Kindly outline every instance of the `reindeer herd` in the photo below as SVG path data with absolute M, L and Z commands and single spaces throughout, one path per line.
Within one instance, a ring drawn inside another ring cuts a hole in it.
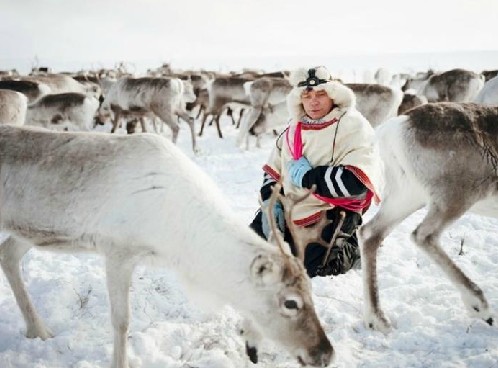
M 251 72 L 229 75 L 203 72 L 175 73 L 164 67 L 137 78 L 123 72 L 74 75 L 44 73 L 27 76 L 0 74 L 0 230 L 9 236 L 0 245 L 0 263 L 25 320 L 27 337 L 46 339 L 53 336 L 36 311 L 21 277 L 20 261 L 30 248 L 71 252 L 82 250 L 96 252 L 104 256 L 114 338 L 112 368 L 128 368 L 127 343 L 130 315 L 129 289 L 134 266 L 146 260 L 174 270 L 194 293 L 207 294 L 221 304 L 232 304 L 246 320 L 242 333 L 250 361 L 257 362 L 258 345 L 262 337 L 270 338 L 286 348 L 304 366 L 329 367 L 335 354 L 314 309 L 310 282 L 299 257 L 293 257 L 273 222 L 273 242 L 264 241 L 236 219 L 218 187 L 175 144 L 179 130 L 179 117 L 189 125 L 193 151 L 198 151 L 196 135 L 201 134 L 210 117 L 221 139 L 220 115 L 229 113 L 240 130 L 237 141 L 241 145 L 252 133 L 258 137 L 272 127 L 271 117 L 279 111 L 285 122 L 285 100 L 290 88 L 285 72 L 268 74 Z M 405 217 L 425 206 L 428 212 L 411 237 L 441 268 L 458 289 L 468 312 L 493 326 L 496 320 L 482 290 L 453 262 L 440 245 L 441 232 L 467 211 L 498 217 L 498 78 L 457 68 L 447 72 L 404 77 L 404 85 L 348 84 L 355 94 L 357 106 L 376 129 L 379 150 L 385 166 L 385 186 L 380 207 L 373 218 L 359 229 L 364 287 L 364 319 L 366 326 L 386 332 L 392 327 L 380 305 L 377 270 L 377 252 L 383 240 Z M 110 133 L 118 131 L 123 120 L 128 128 L 139 122 L 144 133 L 152 125 L 157 134 L 165 124 L 172 130 L 172 143 L 159 134 L 122 135 L 91 132 L 100 124 L 110 123 Z M 290 211 L 298 199 L 281 199 Z M 194 122 L 202 116 L 200 133 L 195 133 Z M 233 114 L 238 108 L 240 121 L 236 122 Z M 280 196 L 275 189 L 272 200 Z

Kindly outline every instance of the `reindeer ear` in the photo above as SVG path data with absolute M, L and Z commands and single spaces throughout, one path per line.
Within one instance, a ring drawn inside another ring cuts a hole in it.
M 259 254 L 261 255 L 256 256 L 252 263 L 250 267 L 251 271 L 251 277 L 258 285 L 262 286 L 266 286 L 274 284 L 281 280 L 282 268 L 278 261 L 274 259 L 267 255 L 263 255 Z

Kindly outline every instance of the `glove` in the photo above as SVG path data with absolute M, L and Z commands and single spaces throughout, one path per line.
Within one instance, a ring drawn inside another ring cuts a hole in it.
M 277 201 L 274 206 L 273 211 L 273 215 L 275 218 L 277 226 L 282 233 L 284 233 L 285 227 L 285 220 L 283 207 L 280 201 Z M 268 200 L 263 202 L 262 213 L 262 229 L 263 233 L 268 240 L 269 238 L 270 230 L 270 226 L 265 209 L 265 206 L 268 206 Z
M 288 167 L 288 171 L 292 182 L 296 187 L 302 188 L 302 181 L 304 176 L 308 171 L 312 169 L 312 167 L 306 157 L 302 156 L 297 160 L 290 161 Z

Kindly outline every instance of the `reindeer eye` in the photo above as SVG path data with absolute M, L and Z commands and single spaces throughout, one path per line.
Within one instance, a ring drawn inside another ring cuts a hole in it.
M 284 306 L 288 309 L 298 309 L 298 303 L 294 300 L 287 300 L 284 302 Z
M 283 314 L 289 316 L 289 317 L 294 316 L 296 316 L 302 308 L 303 304 L 302 298 L 298 295 L 293 295 L 285 297 L 282 301 L 281 308 Z

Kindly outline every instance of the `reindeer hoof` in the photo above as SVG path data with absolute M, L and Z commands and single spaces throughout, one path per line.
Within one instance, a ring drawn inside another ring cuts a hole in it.
M 50 330 L 42 328 L 43 329 L 32 330 L 28 330 L 26 334 L 26 337 L 29 338 L 41 338 L 42 340 L 46 340 L 55 336 L 53 334 Z
M 247 341 L 245 345 L 246 351 L 246 353 L 250 360 L 253 364 L 257 364 L 258 363 L 258 359 L 257 348 L 255 347 L 251 347 Z
M 371 315 L 373 316 L 371 316 L 365 320 L 365 324 L 368 328 L 379 331 L 385 334 L 389 333 L 392 329 L 391 323 L 390 323 L 388 319 L 383 316 Z

